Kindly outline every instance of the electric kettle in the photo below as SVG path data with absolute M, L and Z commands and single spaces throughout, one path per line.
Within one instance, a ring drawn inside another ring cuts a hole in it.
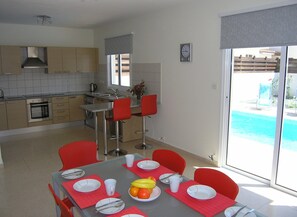
M 97 85 L 94 83 L 90 83 L 90 92 L 95 92 L 97 89 Z

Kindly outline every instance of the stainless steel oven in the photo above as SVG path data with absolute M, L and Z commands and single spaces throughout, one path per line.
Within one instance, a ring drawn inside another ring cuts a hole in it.
M 52 107 L 51 98 L 35 98 L 33 99 L 27 99 L 27 103 L 28 119 L 29 122 L 34 122 L 47 120 L 51 120 L 52 118 Z

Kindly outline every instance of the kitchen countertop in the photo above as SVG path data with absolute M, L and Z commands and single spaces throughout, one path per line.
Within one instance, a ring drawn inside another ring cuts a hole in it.
M 18 96 L 8 96 L 0 99 L 0 102 L 3 101 L 21 100 L 23 100 L 35 98 L 46 98 L 60 96 L 67 96 L 80 95 L 84 95 L 88 93 L 85 91 L 81 91 L 79 92 L 71 92 L 57 93 L 39 94 L 26 95 Z

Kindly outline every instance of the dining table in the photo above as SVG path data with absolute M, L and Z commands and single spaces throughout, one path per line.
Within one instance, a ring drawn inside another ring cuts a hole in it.
M 105 192 L 104 180 L 109 179 L 113 179 L 117 180 L 115 192 L 115 195 L 111 197 L 119 198 L 124 201 L 125 205 L 123 210 L 118 213 L 127 213 L 131 214 L 135 213 L 142 214 L 139 216 L 160 217 L 179 217 L 183 216 L 190 217 L 201 217 L 206 216 L 225 217 L 224 211 L 229 207 L 236 206 L 242 207 L 243 205 L 224 196 L 218 193 L 212 199 L 200 201 L 187 195 L 186 190 L 187 183 L 191 184 L 195 181 L 183 176 L 182 182 L 177 193 L 171 193 L 169 185 L 159 180 L 159 175 L 171 171 L 167 168 L 162 166 L 150 171 L 140 169 L 137 162 L 151 160 L 135 152 L 134 164 L 132 168 L 128 168 L 126 164 L 125 156 L 117 157 L 109 160 L 80 167 L 84 172 L 83 176 L 76 179 L 67 179 L 61 175 L 64 172 L 56 172 L 52 174 L 52 180 L 55 193 L 60 197 L 60 195 L 67 196 L 74 205 L 78 213 L 83 217 L 113 216 L 113 215 L 106 215 L 96 211 L 95 206 L 97 202 L 105 198 L 109 198 Z M 148 177 L 152 176 L 156 178 L 156 187 L 160 190 L 159 194 L 155 199 L 146 201 L 138 201 L 129 194 L 129 189 L 132 182 L 138 179 Z M 80 180 L 88 179 L 93 177 L 101 182 L 101 187 L 92 193 L 78 192 L 73 189 L 73 185 Z M 254 216 L 259 217 L 266 217 L 258 212 L 254 211 Z M 61 216 L 59 209 L 56 205 L 56 211 L 57 217 Z M 123 216 L 121 215 L 113 214 L 116 216 Z
M 98 156 L 99 154 L 99 140 L 98 125 L 98 121 L 97 114 L 101 112 L 102 113 L 103 129 L 103 135 L 104 151 L 104 155 L 106 155 L 108 154 L 107 133 L 107 129 L 106 112 L 111 111 L 112 111 L 113 107 L 113 102 L 101 102 L 103 103 L 93 104 L 89 104 L 81 105 L 80 107 L 86 111 L 91 112 L 94 114 L 95 124 L 95 141 L 98 147 Z M 136 99 L 132 98 L 131 99 L 131 108 L 135 108 L 140 107 L 140 101 Z

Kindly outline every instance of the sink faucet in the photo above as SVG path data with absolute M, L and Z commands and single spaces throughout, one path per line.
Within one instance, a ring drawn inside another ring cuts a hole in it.
M 118 98 L 119 94 L 119 90 L 117 89 L 111 88 L 107 89 L 112 91 L 114 96 L 117 98 Z

